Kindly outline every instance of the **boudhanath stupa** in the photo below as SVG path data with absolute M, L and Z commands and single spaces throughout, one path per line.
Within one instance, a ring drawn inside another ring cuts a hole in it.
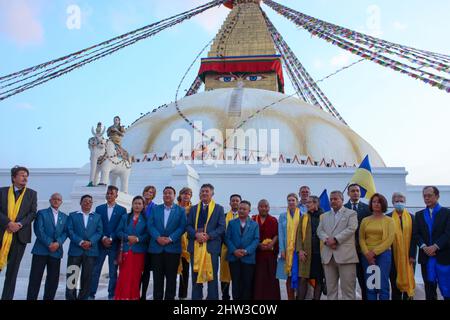
M 230 11 L 210 47 L 201 60 L 196 79 L 184 97 L 177 95 L 176 101 L 153 109 L 116 135 L 117 141 L 109 146 L 123 151 L 130 161 L 126 171 L 127 188 L 120 184 L 118 203 L 130 209 L 132 196 L 141 194 L 144 186 L 153 185 L 157 188 L 156 203 L 162 203 L 162 188 L 172 185 L 177 191 L 186 186 L 193 189 L 193 202 L 197 202 L 200 185 L 211 182 L 215 188 L 215 201 L 227 208 L 230 195 L 237 193 L 254 204 L 251 212 L 255 213 L 257 201 L 264 198 L 269 201 L 272 215 L 277 216 L 286 208 L 286 194 L 299 191 L 299 186 L 308 185 L 312 194 L 318 195 L 324 190 L 344 190 L 363 159 L 369 157 L 377 191 L 390 198 L 394 191 L 406 194 L 408 208 L 413 212 L 423 207 L 422 186 L 406 184 L 407 170 L 403 167 L 388 167 L 379 153 L 362 137 L 348 125 L 304 68 L 263 11 L 260 0 L 214 0 L 190 11 L 142 28 L 59 59 L 3 77 L 4 81 L 14 81 L 19 76 L 24 76 L 59 63 L 56 69 L 65 67 L 65 63 L 80 63 L 72 68 L 84 65 L 91 53 L 122 46 L 127 41 L 132 44 L 171 26 L 174 18 L 181 22 L 212 7 L 225 4 Z M 265 4 L 311 33 L 362 57 L 450 92 L 450 87 L 443 85 L 439 76 L 423 79 L 424 70 L 418 76 L 412 66 L 396 64 L 387 55 L 401 55 L 412 63 L 420 62 L 427 67 L 449 72 L 450 57 L 385 42 L 316 19 L 282 6 L 271 0 L 263 0 Z M 67 213 L 78 209 L 81 195 L 92 194 L 95 206 L 105 202 L 106 185 L 98 185 L 92 170 L 102 162 L 109 161 L 107 151 L 102 149 L 104 154 L 94 156 L 91 149 L 91 161 L 80 168 L 31 168 L 30 187 L 38 191 L 38 209 L 48 208 L 48 199 L 53 192 L 59 191 L 65 199 L 61 209 Z M 29 245 L 18 278 L 17 299 L 24 298 L 31 260 Z M 105 125 L 98 125 L 88 144 L 105 147 Z M 0 169 L 0 185 L 10 185 L 10 168 Z M 448 205 L 450 201 L 450 186 L 440 186 L 442 204 Z M 15 91 L 0 92 L 0 101 L 30 88 L 19 88 Z M 294 94 L 285 93 L 285 81 L 293 82 Z M 107 296 L 106 281 L 102 281 L 101 295 Z M 108 123 L 106 119 L 92 119 L 92 125 L 101 122 Z M 382 45 L 390 48 L 383 51 L 379 50 Z M 61 289 L 58 297 L 64 299 Z M 61 271 L 65 273 L 65 261 Z M 107 183 L 117 183 L 114 179 Z
M 185 97 L 179 97 L 175 102 L 161 106 L 138 119 L 127 128 L 121 142 L 123 149 L 127 151 L 132 161 L 127 193 L 121 192 L 120 202 L 128 208 L 132 195 L 140 194 L 145 186 L 150 184 L 161 190 L 169 184 L 178 190 L 187 185 L 194 190 L 193 201 L 197 200 L 200 186 L 204 183 L 212 183 L 216 189 L 215 197 L 217 202 L 226 205 L 230 194 L 237 193 L 254 203 L 263 198 L 268 199 L 274 214 L 280 213 L 286 205 L 285 196 L 291 192 L 298 192 L 299 186 L 309 185 L 313 194 L 319 194 L 324 190 L 344 190 L 355 170 L 365 156 L 369 156 L 377 190 L 389 197 L 395 191 L 406 193 L 410 208 L 422 207 L 421 186 L 406 185 L 407 170 L 401 167 L 387 167 L 379 153 L 365 140 L 349 127 L 306 71 L 262 10 L 260 0 L 215 1 L 227 6 L 230 11 L 206 54 L 201 60 L 197 78 Z M 105 186 L 87 187 L 90 182 L 90 164 L 81 168 L 65 169 L 32 169 L 32 186 L 39 190 L 39 205 L 45 207 L 50 194 L 55 190 L 60 190 L 65 200 L 66 211 L 78 209 L 78 198 L 85 193 L 93 194 L 97 204 L 104 201 Z M 298 95 L 289 95 L 284 92 L 285 83 L 289 78 L 293 83 Z M 1 181 L 5 184 L 9 181 L 9 169 L 0 170 Z M 441 198 L 450 200 L 450 187 L 442 186 Z M 298 14 L 297 21 L 303 16 L 283 6 L 280 11 L 286 15 Z M 275 2 L 266 0 L 265 4 L 277 9 Z M 157 193 L 156 202 L 161 201 L 161 193 Z

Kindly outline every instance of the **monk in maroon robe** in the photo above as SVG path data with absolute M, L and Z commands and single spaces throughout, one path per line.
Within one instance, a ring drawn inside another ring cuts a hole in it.
M 277 219 L 269 214 L 270 207 L 268 201 L 263 199 L 258 202 L 258 210 L 259 214 L 251 218 L 259 224 L 260 236 L 260 243 L 256 252 L 256 266 L 254 282 L 254 300 L 280 300 L 280 290 L 279 281 L 276 277 L 277 260 L 278 252 L 278 223 Z

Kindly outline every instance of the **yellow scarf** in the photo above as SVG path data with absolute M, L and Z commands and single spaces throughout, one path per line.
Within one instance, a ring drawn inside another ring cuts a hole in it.
M 196 284 L 204 283 L 214 280 L 211 254 L 207 250 L 207 244 L 202 242 L 202 244 L 195 240 L 194 247 L 194 262 L 193 271 L 198 273 Z M 215 206 L 215 203 L 212 199 L 208 206 L 208 213 L 207 220 L 204 227 L 204 233 L 207 229 L 207 225 L 214 210 Z M 196 216 L 195 229 L 197 230 L 198 225 L 198 221 L 200 213 L 200 209 L 202 208 L 202 203 L 200 202 L 197 207 Z
M 16 202 L 15 198 L 14 187 L 10 186 L 8 193 L 8 209 L 7 207 L 8 214 L 8 218 L 13 222 L 15 222 L 21 206 L 23 198 L 26 192 L 26 186 L 19 197 Z M 3 237 L 1 249 L 0 254 L 0 271 L 7 265 L 8 256 L 10 249 L 13 237 L 13 233 L 9 232 L 10 231 L 5 231 Z
M 188 262 L 190 262 L 190 255 L 187 249 L 188 243 L 187 231 L 182 235 L 181 239 L 181 243 L 182 251 L 178 268 L 178 274 L 182 274 L 183 268 L 182 260 L 183 258 Z M 191 207 L 191 203 L 188 204 L 188 205 L 184 207 L 186 214 L 187 215 L 188 215 Z
M 288 209 L 286 214 L 287 218 L 287 224 L 286 247 L 286 256 L 285 269 L 285 273 L 289 276 L 291 275 L 291 271 L 293 259 L 293 256 L 295 249 L 296 233 L 300 218 L 300 211 L 297 207 L 294 213 L 294 217 L 292 217 Z
M 412 233 L 412 218 L 405 208 L 401 216 L 403 229 L 401 227 L 399 215 L 396 210 L 393 212 L 392 217 L 394 221 L 395 229 L 395 236 L 393 244 L 394 254 L 394 261 L 397 273 L 396 283 L 399 290 L 407 293 L 409 297 L 414 297 L 415 283 L 413 267 L 409 262 L 409 256 L 410 244 Z
M 226 259 L 228 252 L 227 248 L 225 244 L 222 244 L 220 262 L 220 281 L 229 283 L 231 280 L 231 275 L 229 267 L 229 265 Z M 226 227 L 228 227 L 228 223 L 233 219 L 233 211 L 230 210 L 226 215 L 225 219 L 226 221 Z

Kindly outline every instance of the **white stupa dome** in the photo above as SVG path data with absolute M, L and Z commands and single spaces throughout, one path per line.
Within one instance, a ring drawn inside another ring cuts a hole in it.
M 231 89 L 225 88 L 200 93 L 180 99 L 177 104 L 180 110 L 190 122 L 201 121 L 203 131 L 213 128 L 220 130 L 225 137 L 225 129 L 234 129 L 246 119 L 246 123 L 241 127 L 244 131 L 249 129 L 264 130 L 278 129 L 280 138 L 279 151 L 283 159 L 304 158 L 308 157 L 317 164 L 323 162 L 346 166 L 358 165 L 368 154 L 373 167 L 385 167 L 382 159 L 372 146 L 349 127 L 328 113 L 297 98 L 273 91 L 246 88 L 242 89 Z M 178 113 L 175 103 L 171 103 L 148 114 L 139 119 L 128 128 L 122 142 L 123 147 L 134 157 L 138 157 L 144 154 L 154 154 L 158 156 L 170 155 L 172 149 L 179 141 L 171 141 L 172 132 L 177 129 L 187 129 L 193 136 L 195 131 Z

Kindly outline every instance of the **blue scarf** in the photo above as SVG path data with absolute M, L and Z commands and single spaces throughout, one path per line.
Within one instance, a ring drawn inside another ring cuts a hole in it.
M 293 289 L 297 289 L 298 287 L 298 280 L 299 262 L 298 251 L 296 250 L 294 250 L 293 257 L 293 259 L 291 271 L 291 288 Z
M 307 206 L 300 203 L 299 202 L 298 207 L 300 210 L 300 216 L 304 216 L 302 215 L 308 212 L 308 210 Z
M 430 218 L 430 211 L 428 207 L 425 210 L 424 214 L 424 218 L 428 228 L 430 245 L 433 241 L 432 237 L 432 233 L 433 227 L 435 220 L 436 214 L 440 211 L 441 207 L 438 203 L 437 203 L 435 207 L 434 207 Z M 436 257 L 428 257 L 427 268 L 427 275 L 428 281 L 435 283 L 436 283 L 437 277 L 436 269 L 437 263 Z

